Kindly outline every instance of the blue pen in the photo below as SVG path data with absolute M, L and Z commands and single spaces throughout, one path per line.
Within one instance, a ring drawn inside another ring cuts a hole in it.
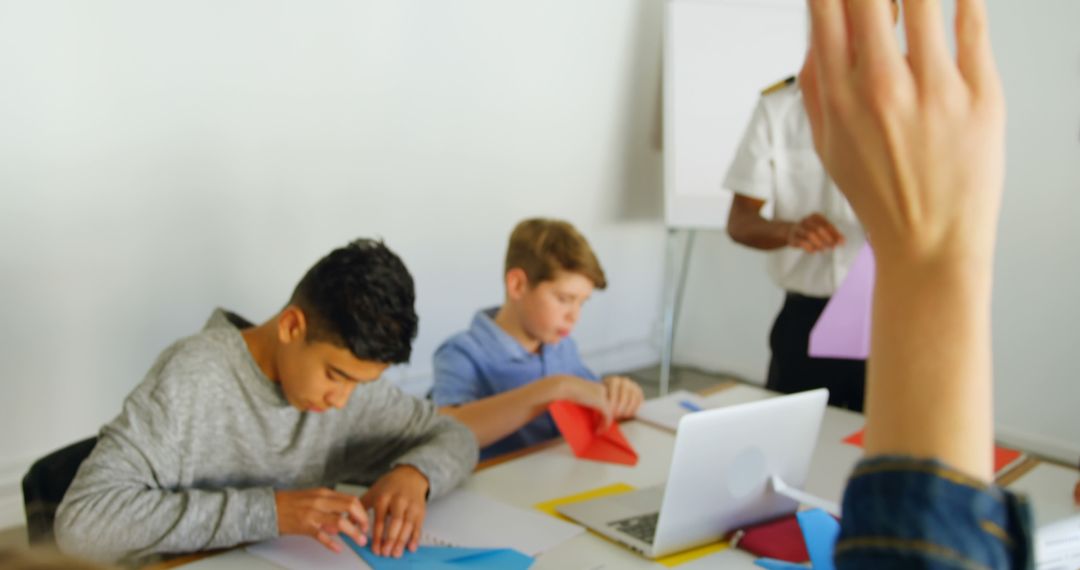
M 702 408 L 698 405 L 690 401 L 684 400 L 679 402 L 679 405 L 691 412 L 697 412 L 702 411 Z

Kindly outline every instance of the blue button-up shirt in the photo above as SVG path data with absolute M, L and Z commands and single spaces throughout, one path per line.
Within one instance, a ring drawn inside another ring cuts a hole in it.
M 432 396 L 439 406 L 456 405 L 478 400 L 521 387 L 544 377 L 562 374 L 573 375 L 595 381 L 600 379 L 582 363 L 575 341 L 568 337 L 555 344 L 543 344 L 537 353 L 530 353 L 515 339 L 497 325 L 493 320 L 498 308 L 480 310 L 475 316 L 468 330 L 456 334 L 442 344 L 434 354 L 434 386 Z M 480 458 L 485 459 L 544 441 L 557 435 L 557 430 L 549 414 L 545 412 L 514 433 L 482 450 Z

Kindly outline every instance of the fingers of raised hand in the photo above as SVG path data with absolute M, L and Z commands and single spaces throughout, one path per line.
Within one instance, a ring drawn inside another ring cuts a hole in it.
M 1003 107 L 1000 79 L 992 53 L 985 0 L 957 0 L 956 8 L 957 68 L 977 100 L 987 101 L 997 109 Z
M 887 0 L 844 0 L 844 7 L 850 50 L 849 60 L 854 68 L 873 74 L 891 74 L 905 68 L 904 60 L 895 36 L 891 2 Z
M 808 0 L 811 23 L 811 49 L 816 76 L 820 81 L 819 86 L 826 87 L 846 76 L 851 63 L 850 46 L 847 28 L 844 0 Z
M 931 89 L 954 74 L 954 70 L 945 36 L 941 0 L 904 0 L 904 26 L 907 40 L 909 65 L 914 75 L 924 89 Z
M 821 106 L 820 89 L 817 77 L 817 69 L 814 59 L 814 51 L 812 46 L 807 52 L 798 80 L 803 96 L 804 105 L 811 127 L 815 147 L 819 155 L 823 154 L 824 146 L 823 114 Z

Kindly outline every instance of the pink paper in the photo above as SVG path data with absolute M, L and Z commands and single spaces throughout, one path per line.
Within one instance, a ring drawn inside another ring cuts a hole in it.
M 872 296 L 874 284 L 875 262 L 870 245 L 866 244 L 857 256 L 844 281 L 831 298 L 810 334 L 808 353 L 811 357 L 865 360 L 869 354 Z

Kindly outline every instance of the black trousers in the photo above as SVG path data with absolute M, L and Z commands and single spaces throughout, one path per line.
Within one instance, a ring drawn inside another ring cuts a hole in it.
M 823 387 L 829 390 L 829 405 L 846 408 L 858 412 L 863 410 L 865 387 L 865 361 L 825 358 L 813 358 L 808 355 L 809 334 L 828 302 L 828 298 L 810 297 L 788 292 L 783 306 L 774 323 L 770 336 L 770 346 L 772 353 L 766 385 L 768 389 L 784 393 L 794 393 Z

